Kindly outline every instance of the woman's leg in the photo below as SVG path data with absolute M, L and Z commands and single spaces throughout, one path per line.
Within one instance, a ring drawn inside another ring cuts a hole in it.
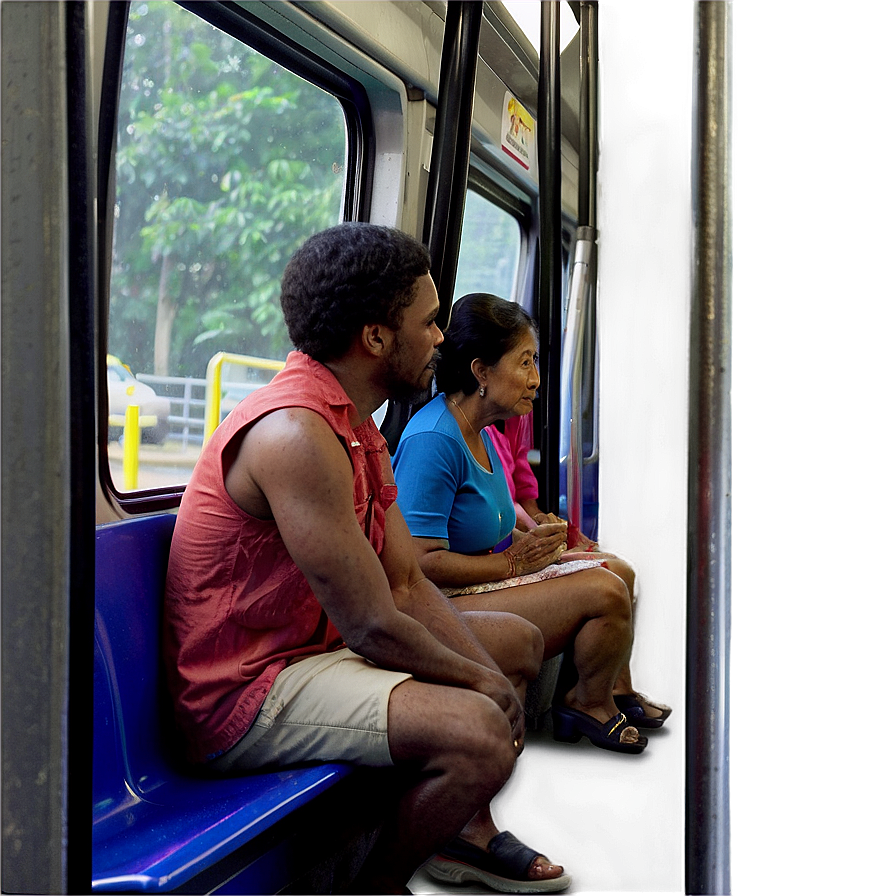
M 634 596 L 635 574 L 631 566 L 625 561 L 611 554 L 601 555 L 606 561 L 611 572 L 620 577 L 625 584 L 629 597 L 632 613 L 632 623 L 634 631 Z M 631 650 L 630 649 L 621 668 L 613 689 L 613 694 L 631 694 L 634 690 L 632 683 L 630 666 Z
M 605 557 L 610 570 L 620 577 L 625 583 L 630 597 L 634 627 L 635 596 L 635 573 L 629 563 L 614 555 L 606 554 Z M 638 695 L 632 680 L 630 664 L 631 649 L 622 667 L 613 688 L 614 695 Z M 642 700 L 639 696 L 637 701 L 642 710 L 646 719 L 658 719 L 664 717 L 664 711 L 669 709 L 663 705 L 658 705 Z
M 618 713 L 613 698 L 613 687 L 630 654 L 632 642 L 631 600 L 625 581 L 608 569 L 594 568 L 537 583 L 480 594 L 455 597 L 453 601 L 459 610 L 491 610 L 515 613 L 539 627 L 544 639 L 544 656 L 548 659 L 571 647 L 578 680 L 565 696 L 566 705 L 592 716 L 603 724 Z

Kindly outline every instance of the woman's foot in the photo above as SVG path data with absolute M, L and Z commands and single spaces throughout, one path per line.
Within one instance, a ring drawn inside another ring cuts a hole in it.
M 555 706 L 552 712 L 553 738 L 558 741 L 569 743 L 577 743 L 583 735 L 595 746 L 618 752 L 637 754 L 643 752 L 648 743 L 647 738 L 640 734 L 637 729 L 629 724 L 626 716 L 621 712 L 603 722 L 594 716 L 569 707 Z
M 569 710 L 578 715 L 590 717 L 602 727 L 612 720 L 616 722 L 621 709 L 615 704 L 613 697 L 607 702 L 596 704 L 584 704 L 576 697 L 576 687 L 573 687 L 565 696 L 562 706 L 558 705 L 554 708 Z M 622 744 L 635 744 L 639 742 L 640 735 L 632 720 L 626 716 L 625 723 L 617 736 Z
M 624 712 L 632 723 L 637 726 L 650 729 L 661 728 L 672 711 L 671 707 L 651 700 L 644 695 L 636 692 L 613 695 L 615 704 L 619 711 Z

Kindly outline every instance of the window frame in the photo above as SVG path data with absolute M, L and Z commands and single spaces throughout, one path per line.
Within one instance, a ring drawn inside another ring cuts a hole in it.
M 98 261 L 98 349 L 96 353 L 97 415 L 96 427 L 98 484 L 107 497 L 129 514 L 177 509 L 187 483 L 181 483 L 132 491 L 121 491 L 113 481 L 109 463 L 108 444 L 109 397 L 106 387 L 105 357 L 108 351 L 112 248 L 114 227 L 115 173 L 118 122 L 127 30 L 131 2 L 110 4 L 97 128 L 98 138 L 98 244 L 101 248 Z M 342 201 L 342 221 L 365 220 L 369 217 L 371 195 L 371 172 L 375 149 L 373 117 L 367 92 L 357 80 L 330 66 L 318 56 L 253 15 L 250 9 L 219 2 L 177 2 L 171 0 L 172 4 L 183 8 L 294 74 L 333 96 L 342 107 L 346 126 L 346 159 Z
M 528 310 L 527 299 L 531 299 L 531 290 L 529 285 L 530 273 L 532 267 L 533 227 L 537 217 L 532 198 L 522 191 L 515 190 L 490 170 L 484 170 L 475 164 L 475 156 L 471 156 L 471 162 L 468 175 L 467 190 L 475 193 L 515 219 L 520 229 L 520 250 L 514 279 L 513 294 L 509 297 Z

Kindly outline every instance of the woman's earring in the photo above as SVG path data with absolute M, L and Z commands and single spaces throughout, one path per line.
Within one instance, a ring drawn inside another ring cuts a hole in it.
M 484 398 L 486 393 L 486 390 L 484 386 L 480 386 L 478 392 L 479 390 L 479 396 Z

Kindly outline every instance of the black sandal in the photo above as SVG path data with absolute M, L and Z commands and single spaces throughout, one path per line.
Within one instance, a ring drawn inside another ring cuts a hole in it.
M 528 873 L 535 859 L 542 855 L 524 844 L 507 830 L 493 837 L 485 850 L 459 837 L 442 848 L 424 867 L 428 874 L 437 880 L 454 884 L 479 883 L 502 893 L 551 893 L 565 889 L 571 884 L 571 876 L 566 874 L 550 879 L 532 880 L 528 878 Z
M 593 745 L 610 750 L 630 754 L 642 753 L 648 743 L 647 738 L 639 734 L 636 742 L 627 743 L 621 741 L 621 735 L 629 725 L 625 714 L 620 713 L 603 723 L 585 713 L 566 707 L 557 707 L 552 708 L 553 738 L 558 741 L 576 744 L 583 735 L 589 739 Z
M 631 723 L 638 728 L 655 729 L 661 728 L 673 710 L 664 704 L 655 703 L 642 694 L 637 693 L 614 695 L 614 701 L 618 709 L 626 714 Z M 660 717 L 651 717 L 646 714 L 645 705 L 660 711 Z

